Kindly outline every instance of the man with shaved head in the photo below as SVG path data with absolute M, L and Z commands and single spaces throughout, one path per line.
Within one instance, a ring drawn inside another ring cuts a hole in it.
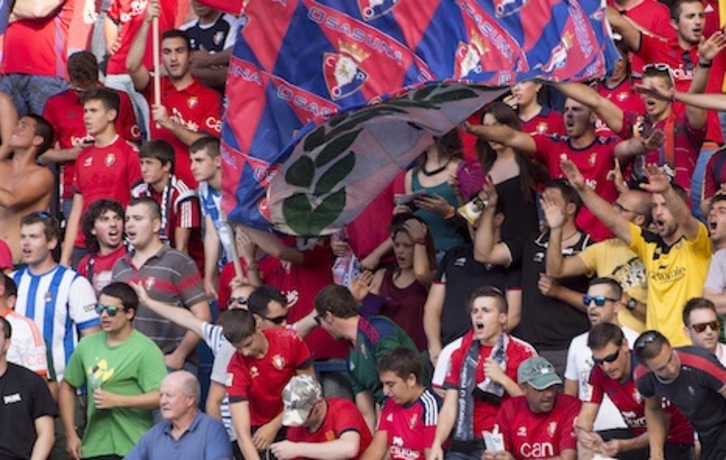
M 160 408 L 164 421 L 157 424 L 143 436 L 126 458 L 130 460 L 149 460 L 174 458 L 180 460 L 204 459 L 223 460 L 232 458 L 232 449 L 222 422 L 198 410 L 200 395 L 199 381 L 191 372 L 181 370 L 171 373 L 164 378 L 161 385 Z

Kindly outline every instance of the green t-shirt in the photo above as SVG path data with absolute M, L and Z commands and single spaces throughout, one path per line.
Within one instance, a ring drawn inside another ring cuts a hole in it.
M 377 403 L 381 404 L 385 398 L 377 369 L 377 361 L 382 355 L 399 347 L 405 347 L 417 353 L 418 351 L 414 342 L 400 327 L 388 318 L 381 316 L 373 316 L 366 319 L 361 316 L 359 320 L 356 347 L 350 351 L 348 363 L 352 387 L 355 395 L 363 391 L 370 391 Z M 425 371 L 424 384 L 429 385 L 429 375 Z
M 128 339 L 118 346 L 110 347 L 106 341 L 106 333 L 99 332 L 83 338 L 72 355 L 63 378 L 71 385 L 77 388 L 86 384 L 88 388 L 87 426 L 82 443 L 82 457 L 89 457 L 105 455 L 114 455 L 125 456 L 153 424 L 152 411 L 130 408 L 96 409 L 92 395 L 95 389 L 99 388 L 112 393 L 124 395 L 137 395 L 159 390 L 161 382 L 167 372 L 162 352 L 154 342 L 134 329 Z

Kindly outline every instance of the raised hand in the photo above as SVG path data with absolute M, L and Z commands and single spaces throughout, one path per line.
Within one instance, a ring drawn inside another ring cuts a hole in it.
M 563 227 L 566 221 L 566 204 L 562 198 L 557 194 L 553 193 L 549 188 L 543 192 L 540 202 L 542 206 L 547 224 L 550 229 L 554 229 Z
M 560 166 L 562 170 L 565 174 L 572 187 L 579 191 L 583 190 L 587 185 L 583 175 L 575 164 L 571 160 L 570 161 L 564 153 L 560 157 Z
M 651 163 L 646 165 L 644 168 L 644 174 L 648 181 L 647 183 L 641 183 L 640 187 L 645 190 L 652 193 L 664 193 L 670 186 L 670 178 L 663 168 Z
M 726 35 L 720 30 L 713 33 L 707 40 L 702 35 L 698 48 L 699 60 L 711 62 L 721 50 L 722 51 L 726 46 Z

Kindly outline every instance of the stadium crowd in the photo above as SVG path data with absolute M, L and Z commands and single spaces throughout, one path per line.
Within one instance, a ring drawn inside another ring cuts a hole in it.
M 608 0 L 607 14 L 621 56 L 611 77 L 588 83 L 522 82 L 453 131 L 437 139 L 350 224 L 331 237 L 302 239 L 228 223 L 221 208 L 220 140 L 227 69 L 240 20 L 193 0 L 15 0 L 4 37 L 0 81 L 0 366 L 0 459 L 427 459 L 726 459 L 726 357 L 722 317 L 726 312 L 726 101 L 725 12 L 716 0 Z M 155 88 L 152 24 L 159 18 L 160 82 Z

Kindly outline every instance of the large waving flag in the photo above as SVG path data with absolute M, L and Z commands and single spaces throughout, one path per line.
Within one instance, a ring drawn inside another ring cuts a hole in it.
M 499 87 L 535 77 L 558 80 L 601 78 L 619 56 L 611 43 L 600 0 L 282 0 L 260 1 L 242 0 L 237 11 L 243 24 L 230 63 L 227 87 L 228 106 L 223 128 L 223 208 L 231 220 L 265 230 L 271 224 L 287 232 L 301 235 L 326 234 L 349 221 L 385 185 L 382 180 L 404 167 L 437 134 L 458 124 L 502 92 L 485 91 L 480 85 Z M 364 177 L 379 178 L 361 187 L 348 186 Z M 414 126 L 413 130 L 389 129 L 393 126 Z M 202 0 L 216 7 L 218 0 Z

